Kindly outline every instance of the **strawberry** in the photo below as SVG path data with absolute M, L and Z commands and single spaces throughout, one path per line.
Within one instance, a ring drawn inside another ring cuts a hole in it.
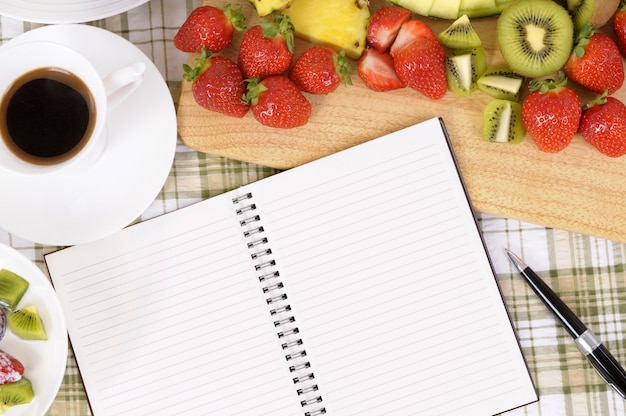
M 18 360 L 9 354 L 1 350 L 0 351 L 0 385 L 1 385 L 17 381 L 21 379 L 24 372 L 24 367 L 22 363 Z
M 245 91 L 244 79 L 240 69 L 234 61 L 222 56 L 215 56 L 209 51 L 205 49 L 200 57 L 196 59 L 196 66 L 193 68 L 187 64 L 183 65 L 185 72 L 184 78 L 192 83 L 192 91 L 195 101 L 204 108 L 227 115 L 240 118 L 246 114 L 249 108 L 241 99 Z
M 289 74 L 289 78 L 303 91 L 314 94 L 327 94 L 335 90 L 341 83 L 348 84 L 352 84 L 349 73 L 355 70 L 354 65 L 349 62 L 345 56 L 345 51 L 338 53 L 331 48 L 324 46 L 313 46 L 301 54 L 295 62 Z
M 622 0 L 613 18 L 613 28 L 618 46 L 622 52 L 622 53 L 626 54 L 626 0 Z
M 570 79 L 596 93 L 601 93 L 607 90 L 611 94 L 618 90 L 624 82 L 624 69 L 620 52 L 614 41 L 606 34 L 594 32 L 593 26 L 586 24 L 578 34 L 575 46 L 563 69 Z
M 266 126 L 278 128 L 292 128 L 301 126 L 307 123 L 310 117 L 312 110 L 311 104 L 297 86 L 287 77 L 283 75 L 274 75 L 260 80 L 257 78 L 247 80 L 247 92 L 244 97 L 244 101 L 249 102 L 254 116 L 257 121 Z
M 403 88 L 406 86 L 398 77 L 395 71 L 393 58 L 387 53 L 381 52 L 374 48 L 366 48 L 359 60 L 357 64 L 357 72 L 364 83 L 366 87 L 374 91 L 388 91 Z
M 613 97 L 609 97 L 604 93 L 594 101 L 586 105 L 583 111 L 580 127 L 581 133 L 585 140 L 595 147 L 603 154 L 610 157 L 618 157 L 626 154 L 626 106 L 620 101 Z
M 377 10 L 370 18 L 367 31 L 367 40 L 373 48 L 381 52 L 386 52 L 394 41 L 403 24 L 411 18 L 411 12 L 403 7 L 389 6 Z
M 224 6 L 224 10 L 210 6 L 201 6 L 193 10 L 182 25 L 174 37 L 174 46 L 182 52 L 193 53 L 201 53 L 203 49 L 207 49 L 213 52 L 218 52 L 223 50 L 231 43 L 234 30 L 240 31 L 245 29 L 244 17 L 241 11 L 241 6 L 238 7 L 228 4 Z
M 435 41 L 439 42 L 437 36 L 427 24 L 419 20 L 412 19 L 405 22 L 402 26 L 390 48 L 390 52 L 391 56 L 395 57 L 395 54 L 400 50 L 411 44 L 415 40 L 422 37 L 431 39 Z
M 433 99 L 439 99 L 443 97 L 447 90 L 447 82 L 445 66 L 445 51 L 438 40 L 427 37 L 419 37 L 409 45 L 399 50 L 394 57 L 394 68 L 400 80 L 409 87 L 414 89 L 420 92 L 426 96 Z
M 289 17 L 282 14 L 275 14 L 273 19 L 264 21 L 247 30 L 244 36 L 239 50 L 238 61 L 245 78 L 258 78 L 262 79 L 270 75 L 282 74 L 288 70 L 292 63 L 294 42 L 294 28 Z
M 559 71 L 559 80 L 547 79 L 542 81 L 534 80 L 530 82 L 529 87 L 531 91 L 522 104 L 522 119 L 524 126 L 540 150 L 546 152 L 558 152 L 564 149 L 571 141 L 578 130 L 583 106 L 575 92 L 566 87 L 567 79 L 563 71 Z

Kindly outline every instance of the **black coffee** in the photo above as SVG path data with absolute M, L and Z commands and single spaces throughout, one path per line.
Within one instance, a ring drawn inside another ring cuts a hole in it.
M 70 158 L 81 150 L 92 132 L 95 121 L 95 108 L 94 101 L 88 88 L 80 78 L 64 70 L 56 68 L 41 68 L 23 75 L 14 82 L 4 96 L 0 105 L 0 133 L 7 146 L 20 158 L 31 163 L 48 165 L 61 162 Z

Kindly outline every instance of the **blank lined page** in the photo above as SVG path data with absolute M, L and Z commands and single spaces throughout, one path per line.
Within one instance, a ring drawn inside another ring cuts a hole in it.
M 103 241 L 69 248 L 47 255 L 46 260 L 67 319 L 70 338 L 94 415 L 256 415 L 260 414 L 302 415 L 272 325 L 241 234 L 242 230 L 234 213 L 230 193 L 126 229 Z
M 349 161 L 337 155 L 299 170 L 297 176 L 276 176 L 259 185 L 255 200 L 266 223 L 266 228 L 292 309 L 327 412 L 338 415 L 381 415 L 416 414 L 439 415 L 491 415 L 534 401 L 536 395 L 476 227 L 473 216 L 438 120 L 432 121 L 352 149 Z

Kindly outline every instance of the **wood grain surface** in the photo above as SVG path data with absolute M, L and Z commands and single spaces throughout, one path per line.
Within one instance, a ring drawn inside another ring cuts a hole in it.
M 520 145 L 485 143 L 481 139 L 483 109 L 491 98 L 478 91 L 467 97 L 457 97 L 450 90 L 442 100 L 432 100 L 409 88 L 388 92 L 374 92 L 365 88 L 356 73 L 352 75 L 353 85 L 344 87 L 326 96 L 307 95 L 313 106 L 313 113 L 308 125 L 294 129 L 275 129 L 262 126 L 249 113 L 242 119 L 232 118 L 204 110 L 194 102 L 189 83 L 183 82 L 177 113 L 179 134 L 184 144 L 199 151 L 282 169 L 287 169 L 434 117 L 442 117 L 446 125 L 473 204 L 477 211 L 619 241 L 626 242 L 626 157 L 613 159 L 603 156 L 577 135 L 568 148 L 557 154 L 539 152 L 528 134 Z M 496 40 L 497 17 L 472 20 L 486 50 L 490 67 L 504 65 Z M 452 21 L 418 17 L 429 24 L 436 33 L 446 28 Z M 239 0 L 250 25 L 258 21 L 255 10 L 246 0 Z M 242 34 L 238 32 L 230 48 L 220 54 L 235 59 Z M 382 0 L 372 0 L 370 6 L 372 12 L 389 4 Z M 296 38 L 296 55 L 311 45 Z M 583 103 L 595 96 L 576 87 Z M 626 102 L 626 85 L 613 96 Z M 212 0 L 203 3 L 221 7 L 223 2 Z M 610 25 L 601 29 L 612 35 Z

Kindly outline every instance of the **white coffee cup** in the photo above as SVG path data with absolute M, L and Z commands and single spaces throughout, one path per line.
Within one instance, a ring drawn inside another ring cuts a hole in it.
M 109 111 L 132 94 L 142 82 L 146 64 L 135 62 L 118 69 L 103 78 L 87 58 L 70 48 L 57 43 L 41 41 L 33 41 L 12 46 L 7 45 L 0 49 L 0 66 L 2 73 L 0 80 L 0 168 L 9 170 L 17 174 L 36 175 L 55 173 L 76 174 L 84 171 L 94 164 L 104 151 L 107 140 L 107 117 Z

